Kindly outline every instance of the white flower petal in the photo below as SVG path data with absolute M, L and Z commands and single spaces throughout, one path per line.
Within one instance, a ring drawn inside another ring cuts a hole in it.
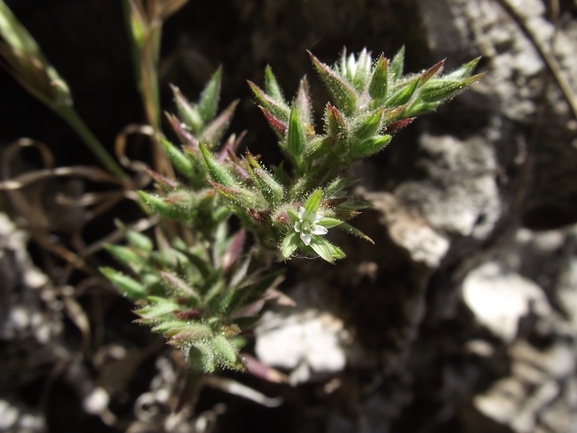
M 299 212 L 298 215 L 301 222 L 305 219 L 309 218 L 308 217 L 308 214 L 306 210 L 303 206 L 300 206 Z
M 310 244 L 311 240 L 311 234 L 309 233 L 301 232 L 300 237 L 304 244 L 308 246 Z
M 328 229 L 322 226 L 319 226 L 315 224 L 311 228 L 311 233 L 315 235 L 324 235 L 328 233 Z
M 323 215 L 315 213 L 314 215 L 314 219 L 313 224 L 314 224 L 318 222 L 323 219 Z
M 299 233 L 301 231 L 300 228 L 301 223 L 299 222 L 295 222 L 294 227 L 295 232 Z

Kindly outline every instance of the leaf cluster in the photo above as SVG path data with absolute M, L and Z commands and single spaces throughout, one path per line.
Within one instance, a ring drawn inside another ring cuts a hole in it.
M 346 254 L 323 236 L 335 227 L 373 242 L 369 238 L 346 222 L 369 205 L 347 195 L 347 189 L 355 182 L 346 175 L 350 165 L 385 148 L 396 132 L 421 114 L 433 110 L 482 76 L 470 76 L 478 58 L 447 75 L 442 75 L 443 61 L 419 74 L 403 75 L 404 52 L 402 48 L 391 61 L 380 55 L 374 60 L 366 49 L 356 56 L 343 54 L 339 62 L 331 67 L 310 54 L 313 65 L 332 95 L 332 101 L 326 104 L 321 128 L 316 128 L 307 78 L 301 79 L 295 98 L 286 100 L 270 67 L 266 67 L 264 88 L 249 84 L 264 116 L 278 137 L 278 144 L 287 161 L 276 167 L 268 167 L 248 150 L 241 156 L 237 152 L 243 136 L 232 135 L 221 143 L 238 101 L 217 114 L 222 70 L 216 70 L 197 102 L 189 102 L 177 87 L 172 86 L 177 113 L 166 115 L 181 145 L 177 147 L 164 137 L 158 137 L 169 159 L 179 175 L 177 180 L 149 170 L 158 187 L 157 193 L 139 191 L 140 196 L 153 212 L 190 227 L 188 242 L 177 237 L 169 242 L 161 230 L 157 229 L 157 248 L 143 235 L 126 229 L 127 246 L 108 246 L 110 253 L 132 271 L 132 277 L 109 268 L 101 270 L 125 295 L 137 301 L 139 320 L 167 338 L 169 343 L 184 350 L 193 368 L 210 373 L 218 366 L 243 370 L 244 364 L 239 354 L 242 333 L 256 322 L 266 292 L 278 284 L 280 273 L 267 270 L 249 272 L 249 264 L 254 257 L 262 259 L 272 252 L 282 262 L 296 255 L 322 258 L 331 264 Z M 242 228 L 234 234 L 228 234 L 229 220 L 233 214 L 237 217 Z M 254 243 L 248 254 L 243 247 L 247 231 L 253 234 Z
M 197 242 L 191 248 L 178 238 L 169 244 L 161 230 L 157 230 L 157 249 L 153 249 L 153 242 L 146 236 L 121 226 L 128 241 L 127 246 L 107 245 L 107 251 L 130 270 L 132 277 L 111 268 L 100 269 L 104 275 L 126 296 L 137 303 L 138 308 L 134 312 L 140 316 L 137 322 L 151 326 L 153 332 L 163 334 L 170 344 L 183 350 L 187 355 L 190 365 L 198 371 L 211 372 L 217 367 L 241 370 L 245 368 L 238 349 L 245 343 L 240 334 L 258 320 L 263 295 L 281 280 L 281 272 L 271 272 L 264 275 L 260 272 L 248 273 L 251 257 L 242 253 L 245 240 L 245 231 L 241 229 L 234 234 L 228 235 L 227 223 L 218 224 L 213 242 Z

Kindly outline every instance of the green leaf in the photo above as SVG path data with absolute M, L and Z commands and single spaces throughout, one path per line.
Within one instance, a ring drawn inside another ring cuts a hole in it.
M 258 194 L 258 192 L 244 188 L 236 187 L 227 187 L 211 181 L 212 186 L 219 192 L 219 194 L 238 206 L 243 209 L 261 209 L 266 207 L 266 202 Z
M 155 326 L 152 327 L 151 330 L 156 333 L 163 334 L 168 333 L 169 335 L 173 335 L 179 332 L 187 327 L 188 323 L 184 321 L 180 320 L 173 320 L 171 321 L 164 321 Z
M 425 113 L 434 111 L 443 102 L 421 102 L 417 96 L 417 99 L 408 107 L 403 111 L 403 116 L 408 116 L 408 118 L 414 118 L 419 115 Z M 403 127 L 406 125 L 397 123 L 396 126 L 394 123 L 391 127 L 387 127 L 386 131 L 392 134 L 398 130 L 397 125 Z M 408 120 L 407 118 L 403 120 Z
M 111 268 L 106 267 L 99 269 L 105 276 L 108 279 L 118 288 L 123 295 L 134 301 L 142 299 L 146 297 L 146 291 L 142 284 L 127 276 Z
M 328 247 L 331 255 L 335 260 L 339 260 L 345 258 L 346 254 L 338 247 L 327 241 L 324 242 L 328 245 Z
M 272 175 L 263 169 L 255 168 L 254 171 L 255 175 L 256 175 L 260 190 L 264 198 L 270 203 L 275 206 L 280 203 L 284 195 L 284 189 L 282 185 L 274 179 Z
M 316 224 L 329 229 L 340 225 L 344 222 L 337 219 L 329 217 L 324 217 Z
M 137 191 L 142 200 L 154 211 L 159 214 L 168 218 L 180 221 L 184 221 L 189 218 L 189 214 L 181 207 L 172 203 L 167 202 L 165 198 L 155 195 L 149 194 L 144 191 Z
M 278 102 L 282 104 L 286 104 L 282 92 L 274 75 L 270 66 L 268 64 L 265 69 L 265 90 L 268 95 Z
M 202 133 L 200 141 L 214 144 L 219 143 L 228 128 L 234 114 L 236 108 L 240 100 L 235 100 L 215 119 L 210 123 L 206 127 Z
M 324 260 L 334 265 L 334 259 L 332 254 L 328 242 L 323 238 L 319 236 L 313 235 L 310 242 L 309 247 Z
M 213 209 L 211 213 L 213 221 L 216 223 L 219 223 L 224 221 L 228 219 L 232 214 L 231 209 L 226 206 L 221 206 Z
M 203 126 L 203 121 L 199 113 L 198 108 L 194 105 L 190 104 L 177 87 L 170 85 L 174 95 L 174 100 L 176 104 L 177 109 L 180 120 L 195 134 L 199 134 Z
M 393 83 L 397 82 L 402 76 L 404 67 L 405 53 L 405 46 L 403 45 L 396 54 L 393 59 L 390 66 L 391 75 L 390 77 Z
M 262 168 L 258 161 L 254 157 L 247 149 L 246 158 L 249 164 L 247 168 L 253 180 L 257 185 L 261 193 L 266 200 L 273 205 L 277 205 L 284 196 L 284 188 L 272 175 Z
M 283 122 L 288 122 L 290 112 L 290 108 L 285 103 L 280 103 L 270 96 L 268 95 L 252 82 L 248 81 L 248 83 L 259 104 L 263 106 L 273 117 Z
M 329 248 L 330 253 L 331 251 L 331 256 L 336 260 L 344 259 L 347 255 L 340 248 L 335 245 L 331 244 L 329 241 L 325 240 L 325 241 Z
M 103 246 L 114 258 L 120 262 L 133 270 L 140 267 L 144 264 L 144 259 L 131 249 L 126 247 L 105 243 Z
M 188 157 L 163 137 L 159 137 L 165 151 L 170 159 L 175 168 L 182 174 L 189 178 L 194 178 L 194 168 L 192 163 Z
M 383 125 L 387 125 L 394 121 L 401 113 L 404 113 L 404 111 L 407 107 L 407 103 L 399 106 L 395 106 L 385 109 L 383 113 Z
M 313 54 L 309 52 L 311 59 L 321 78 L 331 93 L 338 108 L 348 115 L 352 115 L 355 111 L 358 98 L 358 94 L 355 90 L 344 78 L 339 75 L 332 69 L 318 60 Z
M 150 303 L 142 308 L 133 311 L 144 319 L 153 321 L 161 318 L 168 315 L 172 316 L 172 312 L 179 309 L 181 307 L 172 300 L 161 297 L 153 296 L 149 296 L 146 300 Z
M 354 76 L 352 82 L 356 90 L 360 92 L 363 91 L 368 80 L 371 66 L 371 56 L 364 47 L 363 50 L 359 53 L 358 58 L 356 62 Z
M 213 181 L 226 187 L 231 187 L 236 185 L 235 180 L 225 167 L 220 164 L 214 157 L 210 151 L 201 142 L 199 146 L 200 148 L 201 154 L 209 175 Z
M 286 210 L 287 214 L 293 223 L 297 222 L 300 220 L 297 212 L 293 209 L 288 209 Z
M 300 241 L 299 235 L 294 231 L 292 229 L 284 239 L 281 245 L 279 253 L 279 261 L 284 261 L 290 258 L 294 251 L 298 248 Z
M 323 195 L 324 198 L 327 199 L 338 195 L 343 189 L 353 185 L 359 181 L 349 178 L 338 178 L 331 182 L 328 186 L 324 188 Z
M 198 106 L 199 114 L 205 126 L 215 117 L 217 111 L 221 86 L 221 74 L 222 68 L 219 67 L 208 82 L 201 94 Z
M 185 327 L 173 330 L 169 330 L 165 332 L 165 336 L 170 337 L 175 340 L 190 341 L 212 337 L 214 333 L 210 327 L 206 325 L 196 321 L 188 321 Z
M 187 360 L 189 364 L 194 371 L 208 373 L 213 373 L 215 369 L 215 357 L 212 348 L 207 345 L 197 341 L 189 348 L 188 353 Z
M 411 98 L 415 92 L 418 86 L 419 82 L 419 78 L 417 77 L 410 82 L 403 86 L 387 99 L 385 106 L 390 107 L 399 106 L 407 103 Z
M 168 272 L 162 271 L 159 274 L 166 285 L 170 288 L 172 292 L 180 296 L 184 296 L 190 299 L 195 301 L 195 305 L 200 304 L 200 296 L 198 292 L 192 287 L 184 281 L 178 277 Z
M 332 144 L 336 141 L 336 136 L 316 136 L 307 144 L 307 148 L 304 157 L 305 160 L 309 160 L 311 161 L 319 158 L 329 153 L 333 148 Z
M 153 243 L 149 237 L 141 233 L 134 230 L 128 229 L 124 224 L 117 220 L 115 220 L 115 224 L 122 232 L 131 246 L 132 246 L 138 251 L 145 253 L 147 253 L 151 251 L 153 247 Z
M 208 278 L 211 274 L 212 270 L 210 265 L 201 257 L 197 254 L 193 252 L 186 250 L 179 250 L 184 254 L 188 260 L 190 264 L 191 264 L 199 271 L 201 275 L 204 279 Z
M 235 370 L 244 371 L 246 367 L 239 354 L 238 349 L 230 340 L 223 336 L 217 336 L 211 340 L 211 344 L 214 350 L 214 353 L 223 366 Z
M 347 125 L 343 115 L 338 109 L 329 103 L 328 102 L 325 113 L 326 117 L 327 131 L 328 135 L 336 137 L 340 134 L 343 134 L 347 132 Z
M 295 105 L 300 119 L 307 124 L 313 129 L 312 101 L 309 94 L 309 87 L 308 82 L 306 76 L 301 79 L 294 104 Z M 306 130 L 306 124 L 305 127 Z
M 486 74 L 482 73 L 462 80 L 451 80 L 445 79 L 431 80 L 424 85 L 423 85 L 417 99 L 426 103 L 440 102 L 453 97 L 464 90 L 469 85 L 483 77 Z
M 319 189 L 315 190 L 309 197 L 304 205 L 304 207 L 309 214 L 314 213 L 312 212 L 317 212 L 318 209 L 322 198 L 322 191 L 319 187 Z
M 215 308 L 215 309 L 219 314 L 228 315 L 244 301 L 253 288 L 253 285 L 247 285 L 240 288 L 230 289 L 228 293 L 219 301 Z
M 440 73 L 442 71 L 445 60 L 442 60 L 436 64 L 431 67 L 420 75 L 419 80 L 419 86 L 421 86 L 427 82 L 429 80 Z
M 265 108 L 263 106 L 259 106 L 259 107 L 263 113 L 269 124 L 279 139 L 284 141 L 288 125 L 275 117 Z
M 379 108 L 375 110 L 358 117 L 355 126 L 352 131 L 354 137 L 359 140 L 363 140 L 376 134 L 381 129 L 383 117 L 383 108 Z
M 463 65 L 456 70 L 444 76 L 443 78 L 450 79 L 461 79 L 469 77 L 479 62 L 482 56 L 480 56 Z
M 378 152 L 386 147 L 390 142 L 392 138 L 391 135 L 377 135 L 368 138 L 359 143 L 356 143 L 354 148 L 351 149 L 351 156 L 355 158 L 363 158 Z
M 374 241 L 369 237 L 359 230 L 352 226 L 347 223 L 344 223 L 339 226 L 339 228 L 347 232 L 348 233 L 361 238 L 373 244 L 374 244 Z
M 380 100 L 384 99 L 387 95 L 388 87 L 388 61 L 382 53 L 377 62 L 373 72 L 369 86 L 369 94 L 372 98 L 376 100 Z
M 288 126 L 287 143 L 287 149 L 290 154 L 296 158 L 300 157 L 304 151 L 306 146 L 306 138 L 304 130 L 299 118 L 297 111 L 293 104 L 290 114 Z
M 165 293 L 160 276 L 159 277 L 156 273 L 150 272 L 139 273 L 139 278 L 144 285 L 147 289 L 149 293 Z

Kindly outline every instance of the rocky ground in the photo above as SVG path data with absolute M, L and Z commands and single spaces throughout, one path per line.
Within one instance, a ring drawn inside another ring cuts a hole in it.
M 270 63 L 289 94 L 304 72 L 312 76 L 305 49 L 330 63 L 345 44 L 351 52 L 366 47 L 390 57 L 404 43 L 407 49 L 407 71 L 418 71 L 445 57 L 447 70 L 482 54 L 478 70 L 488 74 L 468 92 L 400 133 L 385 151 L 354 169 L 362 180 L 355 193 L 375 205 L 355 222 L 377 245 L 346 236 L 333 238 L 349 255 L 335 267 L 316 261 L 293 261 L 282 290 L 298 304 L 268 310 L 256 331 L 254 355 L 286 374 L 286 385 L 230 373 L 203 378 L 193 387 L 181 357 L 134 323 L 130 305 L 100 279 L 67 274 L 65 263 L 28 239 L 57 239 L 72 246 L 79 229 L 87 245 L 110 232 L 112 216 L 129 222 L 138 218 L 135 209 L 120 206 L 75 231 L 78 209 L 41 207 L 45 220 L 41 230 L 22 231 L 0 213 L 0 431 L 19 432 L 347 432 L 477 432 L 554 433 L 577 432 L 577 58 L 577 4 L 571 1 L 511 0 L 232 0 L 217 2 L 194 0 L 166 25 L 163 86 L 172 81 L 192 96 L 217 64 L 225 66 L 224 102 L 243 97 L 233 131 L 248 128 L 247 145 L 272 161 L 274 139 L 251 101 L 244 79 L 261 82 L 263 65 Z M 30 29 L 74 91 L 78 109 L 101 138 L 110 142 L 124 125 L 140 120 L 118 3 L 112 0 L 50 1 L 7 2 Z M 88 155 L 68 150 L 79 144 L 58 120 L 18 89 L 5 73 L 2 80 L 0 145 L 26 135 L 49 143 L 59 165 L 94 163 Z M 77 183 L 48 185 L 46 197 L 57 192 L 96 187 Z M 313 84 L 317 113 L 321 113 L 325 94 L 319 82 Z M 94 266 L 108 258 L 98 255 L 87 260 Z M 28 222 L 23 215 L 14 215 L 19 226 Z M 2 197 L 14 212 L 13 196 Z M 39 163 L 31 156 L 24 164 L 29 167 Z

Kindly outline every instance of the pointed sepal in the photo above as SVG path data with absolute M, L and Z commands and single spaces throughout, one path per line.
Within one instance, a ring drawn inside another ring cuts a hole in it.
M 300 80 L 299 86 L 295 100 L 294 105 L 300 118 L 304 123 L 305 132 L 308 134 L 307 128 L 312 129 L 312 135 L 314 135 L 314 122 L 312 112 L 312 101 L 310 97 L 309 86 L 306 76 L 305 76 Z
M 418 86 L 419 82 L 419 78 L 417 77 L 412 80 L 404 85 L 389 97 L 386 101 L 385 106 L 390 107 L 399 106 L 408 103 L 411 98 L 414 94 Z
M 428 69 L 420 75 L 419 80 L 419 86 L 421 86 L 427 82 L 427 81 L 436 76 L 443 70 L 443 66 L 445 62 L 445 59 L 439 62 Z
M 263 107 L 276 118 L 283 122 L 288 122 L 290 112 L 290 108 L 286 104 L 280 103 L 272 97 L 267 94 L 252 82 L 248 80 L 248 83 L 253 93 L 259 104 Z
M 386 98 L 388 90 L 388 61 L 382 53 L 377 61 L 375 66 L 373 72 L 369 86 L 369 94 L 373 99 L 377 100 L 381 100 Z
M 343 223 L 338 227 L 348 233 L 365 240 L 373 244 L 375 244 L 375 242 L 361 231 L 347 223 Z
M 351 131 L 353 136 L 358 140 L 363 140 L 374 135 L 378 133 L 382 126 L 383 114 L 383 108 L 379 108 L 362 116 L 360 116 L 356 123 L 355 127 Z
M 150 194 L 144 191 L 137 191 L 137 192 L 143 201 L 147 205 L 155 212 L 165 217 L 179 221 L 186 221 L 189 217 L 191 201 L 191 197 L 181 194 L 174 194 L 170 196 L 163 197 L 156 195 Z
M 405 46 L 403 45 L 395 55 L 390 65 L 390 78 L 393 83 L 398 82 L 402 76 L 404 68 L 405 54 Z
M 349 115 L 353 114 L 356 109 L 358 95 L 354 88 L 342 77 L 329 67 L 318 60 L 313 54 L 309 52 L 313 64 L 319 73 L 323 81 L 333 96 L 336 106 L 346 114 Z
M 306 147 L 306 137 L 304 129 L 295 106 L 293 106 L 290 113 L 287 135 L 287 150 L 291 156 L 297 159 L 301 157 Z
M 462 79 L 470 77 L 474 69 L 475 69 L 481 58 L 480 56 L 463 65 L 456 70 L 444 76 L 444 78 L 449 79 Z
M 281 104 L 286 104 L 282 91 L 276 79 L 270 66 L 268 64 L 265 69 L 264 82 L 265 80 L 265 91 L 267 95 L 268 95 Z
M 185 154 L 179 150 L 167 140 L 163 137 L 160 138 L 161 143 L 166 153 L 174 166 L 178 171 L 189 179 L 194 177 L 195 173 L 193 165 L 189 158 Z
M 247 168 L 251 174 L 261 193 L 266 200 L 274 206 L 276 206 L 282 199 L 284 195 L 284 188 L 272 175 L 262 168 L 250 152 L 247 151 L 247 156 L 246 156 L 248 164 L 249 164 Z
M 387 134 L 388 135 L 377 135 L 369 137 L 360 142 L 355 144 L 354 148 L 351 149 L 351 155 L 354 159 L 363 158 L 374 154 L 380 151 L 386 147 L 390 143 L 392 136 Z
M 199 148 L 200 146 L 201 155 L 208 173 L 210 177 L 213 181 L 226 187 L 231 187 L 237 185 L 233 177 L 223 165 L 217 161 L 212 153 L 208 150 L 204 144 L 200 143 Z
M 440 102 L 452 98 L 463 91 L 468 86 L 481 78 L 486 74 L 482 73 L 471 77 L 460 80 L 441 79 L 435 80 L 431 80 L 422 87 L 418 97 L 419 100 L 427 103 Z
M 212 76 L 211 78 L 202 91 L 198 105 L 198 111 L 204 125 L 207 125 L 216 115 L 220 95 L 221 85 L 221 77 L 222 67 L 219 67 Z
M 325 114 L 327 130 L 328 135 L 335 137 L 340 134 L 347 132 L 347 125 L 344 116 L 336 107 L 329 103 L 327 103 L 326 111 Z
M 407 126 L 415 120 L 415 116 L 410 118 L 402 119 L 387 126 L 386 131 L 390 136 L 390 134 L 394 134 L 396 133 L 402 129 Z
M 285 138 L 288 127 L 287 123 L 282 121 L 275 117 L 262 106 L 259 106 L 269 124 L 277 136 L 280 140 L 284 140 Z
M 201 130 L 204 123 L 198 109 L 195 105 L 189 103 L 188 101 L 181 92 L 178 87 L 171 85 L 179 117 L 182 121 L 194 134 L 198 134 Z
M 100 268 L 100 272 L 117 287 L 122 294 L 132 300 L 137 301 L 146 297 L 146 290 L 144 286 L 135 280 L 109 267 Z
M 235 100 L 220 114 L 211 122 L 207 125 L 202 134 L 199 140 L 206 143 L 212 143 L 214 144 L 219 143 L 228 128 L 234 114 L 236 108 L 240 100 Z

